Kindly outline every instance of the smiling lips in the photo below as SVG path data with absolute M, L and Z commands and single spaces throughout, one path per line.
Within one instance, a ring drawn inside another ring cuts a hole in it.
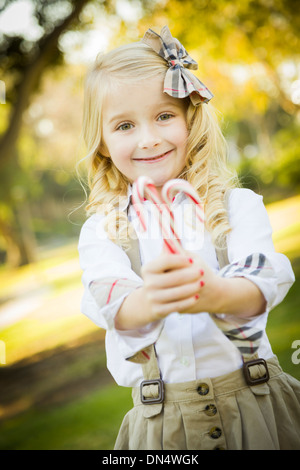
M 149 163 L 153 163 L 162 160 L 172 152 L 172 150 L 170 150 L 158 156 L 145 158 L 134 159 L 132 160 L 142 162 Z

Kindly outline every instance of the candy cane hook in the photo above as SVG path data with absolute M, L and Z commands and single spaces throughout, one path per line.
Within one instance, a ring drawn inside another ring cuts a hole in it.
M 204 223 L 204 212 L 203 207 L 197 192 L 196 191 L 189 182 L 181 179 L 174 179 L 169 181 L 163 186 L 162 193 L 162 198 L 169 204 L 171 204 L 175 195 L 180 192 L 185 194 L 193 203 L 196 209 L 196 216 L 201 223 Z
M 137 179 L 133 185 L 132 194 L 132 202 L 140 221 L 143 230 L 146 230 L 146 224 L 143 212 L 143 203 L 146 198 L 154 204 L 156 216 L 158 220 L 162 233 L 165 245 L 170 253 L 182 253 L 183 251 L 179 238 L 175 230 L 174 217 L 168 203 L 162 201 L 151 178 L 144 176 L 142 176 Z M 166 208 L 168 217 L 166 217 L 166 213 L 162 210 Z

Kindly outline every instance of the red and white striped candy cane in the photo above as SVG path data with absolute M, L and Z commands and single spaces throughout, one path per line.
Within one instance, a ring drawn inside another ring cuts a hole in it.
M 151 178 L 145 176 L 141 176 L 134 182 L 132 190 L 132 202 L 140 221 L 143 230 L 146 230 L 146 224 L 143 212 L 143 203 L 146 198 L 153 203 L 156 210 L 155 212 L 162 232 L 164 243 L 170 253 L 176 254 L 184 252 L 183 251 L 178 235 L 175 230 L 174 217 L 170 207 L 167 202 L 162 201 Z
M 203 207 L 197 192 L 196 191 L 189 182 L 181 179 L 172 179 L 166 183 L 163 187 L 162 192 L 162 198 L 166 203 L 171 204 L 174 198 L 177 193 L 184 193 L 193 203 L 196 210 L 196 216 L 201 223 L 204 223 L 204 212 Z

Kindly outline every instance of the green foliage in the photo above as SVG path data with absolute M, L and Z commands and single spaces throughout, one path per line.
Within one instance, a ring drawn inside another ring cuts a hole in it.
M 274 139 L 274 147 L 276 154 L 276 160 L 274 174 L 275 172 L 275 177 L 280 185 L 288 186 L 289 185 L 293 187 L 295 191 L 299 194 L 300 186 L 300 126 L 294 125 L 286 129 L 283 129 L 277 133 Z
M 152 24 L 158 29 L 168 23 L 173 35 L 177 37 L 199 64 L 198 75 L 215 95 L 211 103 L 222 113 L 225 135 L 235 148 L 234 164 L 238 167 L 243 183 L 273 199 L 288 196 L 298 191 L 300 174 L 299 157 L 299 100 L 292 87 L 297 87 L 300 44 L 299 30 L 300 26 L 300 16 L 295 9 L 295 3 L 291 0 L 231 0 L 196 0 L 169 0 L 162 5 L 158 5 L 155 13 L 141 20 L 139 30 L 141 34 Z
M 207 55 L 213 55 L 215 58 L 228 61 L 250 63 L 254 60 L 267 60 L 274 65 L 280 63 L 283 58 L 298 54 L 300 43 L 299 33 L 300 21 L 299 15 L 295 11 L 295 3 L 291 0 L 246 0 L 242 1 L 234 0 L 214 0 L 210 1 L 204 0 L 168 0 L 162 9 L 158 4 L 156 20 L 161 24 L 167 20 L 174 34 L 179 37 L 189 50 L 201 47 Z M 233 41 L 240 38 L 239 42 Z
M 264 154 L 259 153 L 252 158 L 244 158 L 239 165 L 239 173 L 242 183 L 246 186 L 266 196 L 268 202 L 278 199 L 280 197 L 287 197 L 295 194 L 299 194 L 300 186 L 300 126 L 294 123 L 288 127 L 278 130 L 275 134 L 271 142 L 273 154 L 273 158 L 266 158 Z

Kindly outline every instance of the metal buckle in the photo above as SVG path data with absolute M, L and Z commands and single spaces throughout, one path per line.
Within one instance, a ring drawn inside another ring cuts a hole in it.
M 155 404 L 162 403 L 164 399 L 164 384 L 162 380 L 160 379 L 156 379 L 152 380 L 145 380 L 141 382 L 140 387 L 140 394 L 141 402 L 146 405 L 151 404 Z M 148 398 L 144 397 L 143 392 L 143 387 L 146 385 L 158 385 L 158 397 L 156 398 Z
M 243 367 L 243 371 L 245 379 L 248 385 L 252 386 L 255 385 L 264 383 L 268 381 L 269 379 L 269 373 L 267 364 L 265 360 L 261 358 L 256 359 L 246 362 L 244 362 Z M 250 367 L 254 366 L 256 365 L 263 365 L 265 368 L 265 374 L 264 376 L 253 379 L 250 374 Z

